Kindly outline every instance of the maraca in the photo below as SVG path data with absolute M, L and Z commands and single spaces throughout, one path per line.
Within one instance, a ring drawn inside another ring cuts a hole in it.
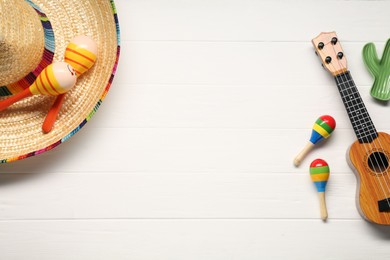
M 78 77 L 85 72 L 91 68 L 94 64 L 96 60 L 97 50 L 97 46 L 95 41 L 91 38 L 85 35 L 81 35 L 74 38 L 68 45 L 65 52 L 65 62 L 69 63 L 76 71 Z
M 30 96 L 39 94 L 46 95 L 56 96 L 67 92 L 76 84 L 77 78 L 76 73 L 72 66 L 67 63 L 63 62 L 58 62 L 49 65 L 40 73 L 32 85 L 28 88 L 19 93 L 4 100 L 0 101 L 0 111 L 5 109 L 14 103 L 22 99 Z
M 316 187 L 319 195 L 321 216 L 322 220 L 326 220 L 328 216 L 325 199 L 325 190 L 329 176 L 330 171 L 327 162 L 321 159 L 315 159 L 310 165 L 310 176 Z
M 336 126 L 336 122 L 335 122 L 334 118 L 328 115 L 323 115 L 317 119 L 313 127 L 311 137 L 309 141 L 300 153 L 296 156 L 294 160 L 294 164 L 298 167 L 305 156 L 306 156 L 308 152 L 312 150 L 316 144 L 317 144 L 321 141 L 329 137 L 334 130 Z
M 78 77 L 89 69 L 93 66 L 96 60 L 97 50 L 97 46 L 94 40 L 87 36 L 77 36 L 69 43 L 66 49 L 65 54 L 65 61 L 71 65 L 75 70 Z M 58 96 L 49 111 L 42 126 L 42 130 L 46 133 L 50 132 L 53 126 L 57 116 L 59 112 L 63 102 L 65 94 L 63 94 Z

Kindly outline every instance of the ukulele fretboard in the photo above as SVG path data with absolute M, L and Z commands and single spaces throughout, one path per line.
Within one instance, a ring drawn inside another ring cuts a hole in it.
M 356 86 L 351 76 L 349 71 L 338 75 L 335 78 L 341 97 L 346 109 L 351 122 L 353 128 L 357 137 L 360 143 L 369 143 L 373 141 L 378 135 L 378 134 L 372 121 L 365 106 Z

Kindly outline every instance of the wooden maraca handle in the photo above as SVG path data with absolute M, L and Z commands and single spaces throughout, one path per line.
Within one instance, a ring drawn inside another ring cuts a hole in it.
M 295 157 L 294 161 L 294 165 L 297 166 L 299 166 L 302 161 L 307 154 L 312 150 L 315 145 L 313 143 L 309 142 L 306 145 L 299 154 Z
M 318 195 L 319 193 L 320 208 L 320 212 L 322 220 L 326 221 L 325 220 L 329 217 L 328 216 L 326 205 L 325 196 L 325 192 L 319 192 Z
M 52 129 L 55 122 L 58 114 L 61 108 L 65 96 L 65 92 L 64 94 L 58 95 L 55 101 L 49 111 L 46 117 L 42 126 L 42 129 L 44 133 L 49 133 Z
M 21 92 L 8 98 L 4 100 L 0 101 L 0 111 L 2 111 L 4 110 L 16 102 L 22 99 L 33 95 L 30 90 L 29 87 Z

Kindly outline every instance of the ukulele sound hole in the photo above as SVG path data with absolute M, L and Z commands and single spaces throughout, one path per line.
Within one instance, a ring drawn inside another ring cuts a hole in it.
M 389 165 L 389 160 L 385 153 L 379 152 L 373 152 L 368 158 L 368 165 L 371 170 L 376 173 L 380 173 L 385 172 Z

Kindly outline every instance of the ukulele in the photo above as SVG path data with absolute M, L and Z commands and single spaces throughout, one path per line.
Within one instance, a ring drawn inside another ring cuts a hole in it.
M 383 225 L 390 225 L 390 169 L 389 165 L 390 151 L 390 135 L 382 132 L 377 132 L 355 84 L 347 67 L 347 62 L 341 46 L 335 32 L 330 32 L 326 33 L 322 33 L 312 40 L 316 53 L 321 59 L 323 67 L 333 75 L 357 139 L 350 147 L 347 153 L 347 160 L 350 166 L 355 172 L 357 179 L 357 190 L 356 197 L 357 207 L 362 217 L 369 221 Z

